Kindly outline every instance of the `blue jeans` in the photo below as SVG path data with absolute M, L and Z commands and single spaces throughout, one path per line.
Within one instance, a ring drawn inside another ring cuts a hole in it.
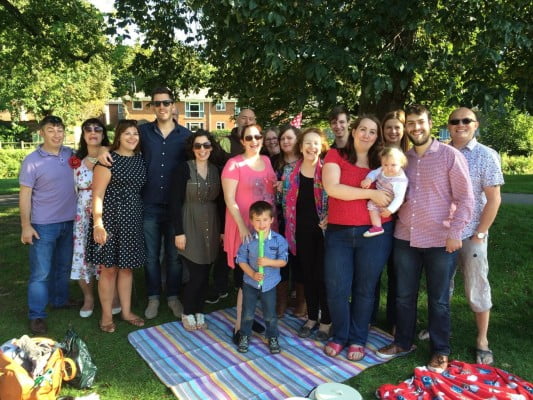
M 409 241 L 394 239 L 394 264 L 397 280 L 396 317 L 396 328 L 395 343 L 403 349 L 410 349 L 413 343 L 415 334 L 417 317 L 417 302 L 422 269 L 425 268 L 427 288 L 429 322 L 428 328 L 432 353 L 450 355 L 450 311 L 449 296 L 450 281 L 455 269 L 457 252 L 448 253 L 444 247 L 424 248 L 411 247 Z
M 166 287 L 165 291 L 167 298 L 177 297 L 182 283 L 182 263 L 178 256 L 177 250 L 175 246 L 175 238 L 174 231 L 170 217 L 168 207 L 164 205 L 145 204 L 143 222 L 145 249 L 147 258 L 145 272 L 146 287 L 148 298 L 153 299 L 159 299 L 161 292 L 161 274 L 160 255 L 162 239 L 164 240 L 164 253 L 166 269 Z
M 241 329 L 241 333 L 247 336 L 251 335 L 255 311 L 258 299 L 260 298 L 266 330 L 265 336 L 268 338 L 278 337 L 279 335 L 277 324 L 277 316 L 275 311 L 276 299 L 276 286 L 267 292 L 263 292 L 247 284 L 242 284 L 243 296 L 242 314 Z
M 391 250 L 393 222 L 382 224 L 385 231 L 382 235 L 364 239 L 363 235 L 371 226 L 356 226 L 338 230 L 327 230 L 325 237 L 325 280 L 328 303 L 333 329 L 333 342 L 343 345 L 352 344 L 365 346 L 368 334 L 368 327 L 372 315 L 375 298 L 375 288 Z
M 33 243 L 30 247 L 29 259 L 30 265 L 30 274 L 28 288 L 29 319 L 46 318 L 47 314 L 45 308 L 49 302 L 54 308 L 62 306 L 69 302 L 69 286 L 73 252 L 73 220 L 59 223 L 47 224 L 32 224 L 41 239 L 33 239 Z

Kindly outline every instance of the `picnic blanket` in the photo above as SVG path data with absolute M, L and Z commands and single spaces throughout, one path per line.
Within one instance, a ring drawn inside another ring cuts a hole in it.
M 186 332 L 180 322 L 172 322 L 135 331 L 128 335 L 129 341 L 158 377 L 180 400 L 217 399 L 278 400 L 293 396 L 306 396 L 315 386 L 327 382 L 339 382 L 344 381 L 358 374 L 364 369 L 382 362 L 370 350 L 361 362 L 351 362 L 346 359 L 346 349 L 338 356 L 334 358 L 326 356 L 323 352 L 324 343 L 309 338 L 304 340 L 297 336 L 297 332 L 303 321 L 295 317 L 287 315 L 278 322 L 281 350 L 281 354 L 271 355 L 264 337 L 255 334 L 251 337 L 249 352 L 242 354 L 237 351 L 231 336 L 236 313 L 235 307 L 205 315 L 209 330 Z M 392 338 L 382 331 L 372 330 L 369 336 L 367 347 L 373 350 L 389 343 Z
M 480 364 L 470 364 L 459 361 L 452 361 L 442 374 L 429 371 L 426 367 L 417 367 L 412 378 L 400 384 L 384 384 L 375 392 L 378 398 L 384 400 L 431 400 L 435 399 L 442 400 L 479 400 L 483 399 L 498 400 L 533 400 L 533 385 L 514 375 L 498 368 Z

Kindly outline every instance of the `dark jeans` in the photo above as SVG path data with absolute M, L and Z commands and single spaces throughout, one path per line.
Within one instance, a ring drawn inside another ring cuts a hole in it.
M 167 298 L 172 297 L 177 297 L 182 283 L 182 264 L 178 257 L 177 250 L 175 246 L 175 237 L 167 206 L 163 205 L 144 204 L 144 217 L 143 222 L 144 238 L 147 260 L 145 270 L 146 287 L 148 298 L 153 299 L 159 298 L 161 293 L 161 270 L 160 259 L 161 241 L 164 240 L 164 255 L 166 270 L 166 286 L 165 291 Z
M 278 337 L 279 335 L 277 324 L 277 316 L 275 311 L 276 299 L 276 287 L 266 292 L 262 292 L 261 289 L 257 289 L 247 284 L 243 284 L 243 299 L 241 329 L 241 333 L 247 336 L 251 335 L 255 311 L 258 299 L 260 299 L 266 328 L 266 338 Z
M 432 353 L 450 355 L 450 314 L 449 293 L 450 281 L 455 269 L 457 252 L 448 253 L 444 247 L 426 248 L 419 248 L 411 247 L 409 241 L 394 239 L 394 263 L 397 279 L 397 290 L 396 309 L 397 313 L 395 343 L 403 349 L 410 349 L 413 343 L 415 334 L 417 317 L 417 302 L 422 269 L 425 269 L 427 288 L 429 322 L 428 328 Z
M 63 306 L 69 301 L 69 286 L 73 252 L 73 221 L 45 224 L 31 224 L 39 235 L 40 239 L 33 238 L 33 244 L 29 246 L 30 273 L 28 287 L 29 319 L 46 318 L 47 314 L 45 310 L 48 303 L 55 307 Z
M 343 345 L 350 344 L 365 345 L 368 334 L 368 328 L 373 310 L 375 289 L 380 275 L 391 250 L 392 242 L 392 222 L 382 224 L 385 232 L 381 235 L 370 238 L 364 238 L 363 233 L 371 227 L 367 225 L 351 227 L 339 230 L 327 230 L 325 238 L 325 276 L 328 304 L 333 325 L 333 342 Z
M 394 258 L 394 247 L 387 261 L 387 287 L 386 310 L 386 320 L 388 328 L 392 329 L 396 323 L 396 277 L 393 258 Z M 375 303 L 370 324 L 375 324 L 377 320 L 379 311 L 381 290 L 381 274 L 375 289 Z
M 319 229 L 315 231 L 296 231 L 296 242 L 298 243 L 297 262 L 303 271 L 305 299 L 307 305 L 308 319 L 318 321 L 319 309 L 321 312 L 321 317 L 320 322 L 324 324 L 331 324 L 331 318 L 327 302 L 326 290 L 324 274 L 324 236 L 321 230 Z
M 222 246 L 220 246 L 219 251 L 217 258 L 214 263 L 213 272 L 213 276 L 214 290 L 217 295 L 228 292 L 228 279 L 230 267 L 227 264 L 227 255 Z
M 197 264 L 184 257 L 181 257 L 184 268 L 188 271 L 189 279 L 183 289 L 183 306 L 184 314 L 188 315 L 190 314 L 203 313 L 205 299 L 207 293 L 210 264 Z

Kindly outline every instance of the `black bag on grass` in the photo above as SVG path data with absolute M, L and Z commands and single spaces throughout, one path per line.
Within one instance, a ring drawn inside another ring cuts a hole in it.
M 95 375 L 96 377 L 97 367 L 92 360 L 90 353 L 86 344 L 73 329 L 69 328 L 63 342 L 60 344 L 64 351 L 65 356 L 74 360 L 77 367 L 77 372 L 75 378 L 67 383 L 77 388 L 82 389 L 89 388 L 93 386 Z

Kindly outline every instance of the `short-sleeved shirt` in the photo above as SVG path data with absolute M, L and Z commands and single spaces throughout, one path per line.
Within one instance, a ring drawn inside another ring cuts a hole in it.
M 37 149 L 26 157 L 23 161 L 19 177 L 20 185 L 32 188 L 31 203 L 31 222 L 35 224 L 51 224 L 75 220 L 77 199 L 73 171 L 68 162 L 73 153 L 71 148 L 62 146 L 58 154 L 51 154 L 42 149 L 42 144 Z
M 186 160 L 185 141 L 191 133 L 188 129 L 180 125 L 174 120 L 175 127 L 165 138 L 157 125 L 157 121 L 140 125 L 139 129 L 141 137 L 141 149 L 147 172 L 147 180 L 143 190 L 143 202 L 146 204 L 158 204 L 163 205 L 168 204 L 168 199 L 170 191 L 171 176 L 179 165 Z
M 288 242 L 279 234 L 271 230 L 269 234 L 265 239 L 264 244 L 264 257 L 277 260 L 288 261 Z M 236 263 L 247 263 L 255 271 L 259 270 L 257 263 L 259 244 L 259 236 L 257 232 L 254 232 L 252 240 L 241 245 L 238 251 Z M 270 291 L 274 287 L 281 281 L 280 268 L 270 267 L 264 267 L 264 276 L 263 285 L 260 287 L 259 283 L 244 273 L 244 283 L 249 285 L 264 292 Z
M 367 207 L 367 199 L 349 200 L 351 201 L 341 200 L 330 196 L 328 199 L 328 224 L 355 226 L 372 225 Z M 325 158 L 324 165 L 331 163 L 337 164 L 340 169 L 340 179 L 339 183 L 345 185 L 357 188 L 361 188 L 361 183 L 372 169 L 359 167 L 351 163 L 341 155 L 337 149 L 330 149 Z M 391 221 L 392 217 L 382 218 L 383 223 Z
M 463 239 L 470 237 L 475 233 L 480 221 L 480 217 L 487 201 L 483 188 L 494 186 L 499 186 L 504 184 L 504 180 L 501 165 L 500 158 L 497 152 L 490 148 L 478 142 L 474 137 L 467 145 L 459 150 L 466 158 L 469 168 L 469 174 L 471 179 L 474 196 L 474 209 L 472 218 L 463 231 Z
M 409 241 L 411 247 L 422 248 L 445 247 L 447 238 L 461 240 L 463 230 L 472 216 L 474 201 L 471 183 L 466 160 L 460 152 L 451 146 L 443 144 L 433 138 L 430 146 L 421 157 L 412 149 L 407 152 L 408 165 L 405 171 L 409 181 L 406 198 L 398 213 L 394 237 L 398 239 Z M 447 228 L 442 223 L 450 218 L 450 210 L 453 204 L 457 207 Z

